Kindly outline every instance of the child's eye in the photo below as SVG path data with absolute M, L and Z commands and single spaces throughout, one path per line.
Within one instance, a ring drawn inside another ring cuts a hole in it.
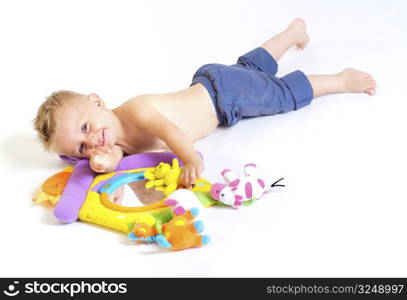
M 81 131 L 82 129 L 82 132 L 86 133 L 86 132 L 88 128 L 88 124 L 86 123 L 85 122 L 82 126 Z
M 83 143 L 81 143 L 79 148 L 79 152 L 82 156 L 83 155 L 84 149 L 85 147 Z

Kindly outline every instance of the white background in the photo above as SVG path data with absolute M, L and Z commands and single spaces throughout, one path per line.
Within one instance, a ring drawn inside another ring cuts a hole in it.
M 406 23 L 407 7 L 404 1 L 249 1 L 2 1 L 0 5 L 0 88 L 1 94 L 0 169 L 2 196 L 0 202 L 0 276 L 289 276 L 407 276 L 406 131 Z M 207 231 L 213 240 L 204 248 L 175 252 L 164 251 L 152 245 L 134 245 L 122 234 L 83 222 L 66 225 L 58 224 L 50 211 L 31 203 L 31 194 L 47 177 L 65 166 L 55 155 L 44 153 L 35 138 L 31 123 L 40 104 L 53 90 L 70 89 L 84 93 L 97 92 L 112 108 L 137 94 L 175 91 L 187 87 L 196 69 L 207 62 L 233 64 L 238 56 L 252 49 L 283 29 L 297 15 L 307 21 L 311 42 L 304 52 L 290 51 L 280 61 L 279 76 L 300 68 L 307 74 L 334 73 L 350 66 L 370 72 L 378 82 L 377 96 L 372 97 L 362 94 L 337 94 L 316 99 L 309 107 L 288 114 L 244 120 L 233 128 L 221 129 L 195 145 L 205 156 L 205 177 L 212 182 L 221 181 L 220 171 L 227 167 L 242 175 L 244 163 L 254 161 L 269 181 L 285 177 L 286 188 L 273 191 L 252 206 L 237 210 L 208 207 Z

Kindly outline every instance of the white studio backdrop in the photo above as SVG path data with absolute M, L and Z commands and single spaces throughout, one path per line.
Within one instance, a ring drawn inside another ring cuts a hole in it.
M 407 276 L 405 231 L 407 227 L 406 211 L 406 107 L 405 84 L 407 43 L 405 38 L 407 5 L 404 1 L 82 1 L 18 1 L 0 2 L 0 80 L 1 102 L 0 161 L 2 196 L 0 203 L 0 227 L 2 239 L 0 250 L 0 276 L 206 276 L 278 276 Z M 309 45 L 302 53 L 291 49 L 280 61 L 279 76 L 300 68 L 307 74 L 334 73 L 351 66 L 372 73 L 379 85 L 374 98 L 363 94 L 337 94 L 316 99 L 309 107 L 288 114 L 245 120 L 232 128 L 220 129 L 194 146 L 205 155 L 205 177 L 212 182 L 221 181 L 220 171 L 227 167 L 242 175 L 244 163 L 254 161 L 269 181 L 284 177 L 288 187 L 271 192 L 253 206 L 237 210 L 208 208 L 207 230 L 213 240 L 203 248 L 169 253 L 150 245 L 134 245 L 123 235 L 103 228 L 80 222 L 68 225 L 58 224 L 50 211 L 31 203 L 32 193 L 47 177 L 65 166 L 55 155 L 43 152 L 35 137 L 31 122 L 40 103 L 54 90 L 69 89 L 84 93 L 96 92 L 112 108 L 138 94 L 168 92 L 187 87 L 196 69 L 207 62 L 233 64 L 238 56 L 252 49 L 283 29 L 298 15 L 306 20 L 311 40 Z

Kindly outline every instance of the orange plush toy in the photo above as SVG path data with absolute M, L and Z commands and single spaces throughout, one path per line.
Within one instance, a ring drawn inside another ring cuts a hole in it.
M 162 247 L 174 250 L 181 250 L 194 247 L 200 247 L 208 243 L 210 240 L 209 236 L 200 234 L 203 230 L 203 221 L 200 220 L 192 222 L 199 213 L 199 208 L 194 207 L 184 213 L 184 214 L 176 216 L 167 223 L 162 225 L 158 224 L 151 224 L 151 222 L 141 222 L 135 224 L 132 231 L 129 235 L 129 239 L 133 240 L 147 242 L 155 242 Z
M 209 236 L 200 234 L 203 230 L 204 226 L 202 221 L 200 220 L 193 222 L 194 218 L 199 214 L 199 208 L 192 208 L 184 213 L 186 214 L 177 216 L 172 219 L 167 223 L 162 225 L 162 234 L 156 235 L 156 241 L 160 246 L 165 248 L 169 248 L 173 250 L 180 250 L 193 247 L 200 247 L 208 243 L 210 240 Z

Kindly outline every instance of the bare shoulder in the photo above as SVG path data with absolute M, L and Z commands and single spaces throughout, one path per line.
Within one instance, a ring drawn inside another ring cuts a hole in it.
M 140 125 L 148 120 L 155 111 L 154 98 L 150 95 L 140 95 L 132 98 L 125 102 L 121 105 L 115 109 L 116 114 L 123 120 L 126 120 L 134 124 Z
M 147 95 L 139 95 L 132 98 L 128 100 L 118 107 L 121 107 L 119 108 L 132 109 L 137 109 L 141 106 L 149 104 L 151 101 L 151 95 L 145 94 Z

